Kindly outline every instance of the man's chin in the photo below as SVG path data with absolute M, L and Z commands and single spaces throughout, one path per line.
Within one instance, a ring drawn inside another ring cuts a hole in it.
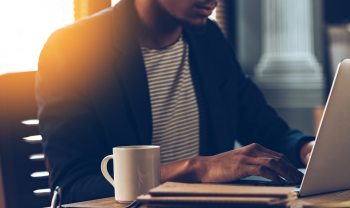
M 206 23 L 196 24 L 191 23 L 186 21 L 180 21 L 182 27 L 192 33 L 197 34 L 203 34 L 206 30 L 207 26 L 206 28 Z

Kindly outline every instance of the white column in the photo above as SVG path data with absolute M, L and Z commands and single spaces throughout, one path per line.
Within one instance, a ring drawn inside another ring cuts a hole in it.
M 322 68 L 318 62 L 313 52 L 314 46 L 313 21 L 312 0 L 262 0 L 262 28 L 263 32 L 262 43 L 262 55 L 254 70 L 254 79 L 263 91 L 269 103 L 274 107 L 289 108 L 311 108 L 317 105 L 323 104 L 323 96 L 324 82 Z

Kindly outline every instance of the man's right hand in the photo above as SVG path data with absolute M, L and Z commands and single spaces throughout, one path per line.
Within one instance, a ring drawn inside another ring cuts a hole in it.
M 252 144 L 241 148 L 212 156 L 205 157 L 201 156 L 195 157 L 190 159 L 167 164 L 162 166 L 162 182 L 168 181 L 199 182 L 226 182 L 233 181 L 250 176 L 261 176 L 279 184 L 283 184 L 284 181 L 281 177 L 293 183 L 299 183 L 303 177 L 303 173 L 297 170 L 284 155 L 265 148 L 258 144 Z

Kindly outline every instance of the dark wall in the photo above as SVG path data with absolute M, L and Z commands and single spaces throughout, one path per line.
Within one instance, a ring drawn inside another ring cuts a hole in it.
M 325 18 L 326 22 L 331 23 L 337 23 L 346 22 L 350 22 L 350 1 L 348 0 L 324 0 L 324 8 Z

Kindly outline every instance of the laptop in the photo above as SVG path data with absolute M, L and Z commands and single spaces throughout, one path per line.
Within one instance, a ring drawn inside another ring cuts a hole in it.
M 350 116 L 350 59 L 345 59 L 339 64 L 325 108 L 325 110 L 316 136 L 315 145 L 311 153 L 311 156 L 305 172 L 299 192 L 300 196 L 305 196 L 329 192 L 347 189 L 350 189 Z
M 350 59 L 345 59 L 339 64 L 325 108 L 325 109 L 316 137 L 314 148 L 313 148 L 309 162 L 305 170 L 303 179 L 299 189 L 295 189 L 299 192 L 299 196 L 306 196 L 342 190 L 350 189 Z M 274 183 L 267 179 L 257 176 L 252 176 L 240 181 L 243 183 L 250 182 L 249 185 L 254 181 L 255 185 L 270 185 L 274 186 Z M 255 182 L 260 181 L 259 184 Z M 294 186 L 296 184 L 290 184 Z

